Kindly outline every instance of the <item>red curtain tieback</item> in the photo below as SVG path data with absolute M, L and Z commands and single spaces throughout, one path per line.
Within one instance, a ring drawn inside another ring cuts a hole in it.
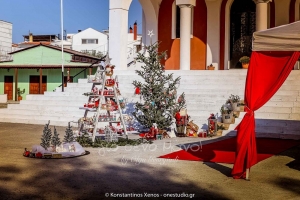
M 250 116 L 254 115 L 254 111 L 252 111 L 249 107 L 245 106 L 245 110 L 249 115 L 250 113 Z

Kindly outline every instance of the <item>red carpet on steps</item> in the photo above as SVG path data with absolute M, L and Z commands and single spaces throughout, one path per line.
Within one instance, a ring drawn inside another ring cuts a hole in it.
M 185 150 L 181 150 L 165 155 L 159 157 L 159 158 L 176 159 L 180 160 L 201 161 L 221 163 L 226 163 L 233 164 L 235 159 L 236 142 L 236 138 L 230 138 L 225 140 L 214 142 L 209 144 L 201 145 L 203 146 L 190 145 L 191 148 Z M 300 141 L 294 140 L 279 139 L 267 138 L 257 138 L 257 150 L 258 154 L 257 159 L 258 157 L 257 163 L 272 156 L 280 153 L 288 149 L 297 145 L 300 145 Z

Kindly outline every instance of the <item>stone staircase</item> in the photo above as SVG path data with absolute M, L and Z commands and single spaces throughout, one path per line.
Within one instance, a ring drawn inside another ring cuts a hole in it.
M 221 107 L 226 101 L 231 94 L 238 95 L 243 99 L 244 95 L 245 82 L 247 70 L 236 69 L 220 71 L 216 70 L 186 71 L 167 71 L 167 73 L 173 73 L 174 77 L 181 76 L 181 80 L 178 94 L 184 92 L 186 97 L 188 114 L 194 122 L 202 129 L 206 129 L 207 125 L 207 119 L 211 113 L 218 114 Z M 64 92 L 47 92 L 43 95 L 27 95 L 25 100 L 20 101 L 20 104 L 8 104 L 7 108 L 0 108 L 0 122 L 26 123 L 29 124 L 45 124 L 49 119 L 52 125 L 61 126 L 67 126 L 69 121 L 76 121 L 84 115 L 84 111 L 78 108 L 88 101 L 88 97 L 81 94 L 91 91 L 92 83 L 87 83 L 87 79 L 80 79 L 78 83 L 69 83 Z M 262 108 L 255 112 L 256 122 L 256 131 L 258 136 L 265 137 L 272 137 L 300 139 L 300 71 L 294 70 L 280 89 L 272 98 L 269 102 L 265 104 Z M 132 84 L 133 80 L 141 80 L 141 78 L 135 74 L 134 70 L 115 70 L 115 73 L 118 77 L 119 85 L 122 96 L 128 99 L 128 104 L 125 113 L 130 113 L 135 102 L 140 100 L 139 96 L 134 94 L 135 87 Z M 235 123 L 230 125 L 229 130 L 223 131 L 223 135 L 232 135 L 237 134 L 233 130 L 245 114 L 241 112 L 239 118 L 236 118 Z

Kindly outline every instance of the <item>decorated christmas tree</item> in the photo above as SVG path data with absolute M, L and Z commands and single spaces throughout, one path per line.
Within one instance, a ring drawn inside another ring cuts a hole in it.
M 75 139 L 73 134 L 73 130 L 71 129 L 70 122 L 68 122 L 68 127 L 66 129 L 64 138 L 64 142 L 66 143 L 70 143 L 75 141 Z
M 176 100 L 177 91 L 180 81 L 180 77 L 173 78 L 173 74 L 166 74 L 164 66 L 161 63 L 161 59 L 165 58 L 167 52 L 158 52 L 158 48 L 159 44 L 157 42 L 153 44 L 145 47 L 148 55 L 147 56 L 138 52 L 137 61 L 146 64 L 141 67 L 141 70 L 136 70 L 136 73 L 144 79 L 143 82 L 134 80 L 133 85 L 137 88 L 139 88 L 140 94 L 143 100 L 142 102 L 136 102 L 135 106 L 135 110 L 133 113 L 133 115 L 140 124 L 149 129 L 156 122 L 158 129 L 165 129 L 171 125 L 173 116 L 178 108 Z
M 60 144 L 61 146 L 61 140 L 60 142 L 59 134 L 58 134 L 56 129 L 54 125 L 54 132 L 51 140 L 51 144 L 55 147 L 59 146 Z
M 43 134 L 41 139 L 42 143 L 40 144 L 46 151 L 49 146 L 50 148 L 50 143 L 52 134 L 51 129 L 49 127 L 50 122 L 49 120 L 47 125 L 46 123 L 43 130 Z

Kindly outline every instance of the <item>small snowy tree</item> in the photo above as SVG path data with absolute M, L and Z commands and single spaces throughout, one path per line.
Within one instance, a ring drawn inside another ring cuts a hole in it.
M 51 129 L 49 127 L 50 121 L 49 119 L 48 124 L 45 124 L 42 137 L 41 139 L 42 143 L 40 144 L 46 151 L 49 146 L 50 148 L 51 135 L 52 137 Z
M 71 130 L 70 122 L 68 122 L 68 127 L 66 129 L 64 138 L 64 142 L 67 143 L 74 142 L 75 140 L 73 132 L 72 128 Z
M 60 142 L 59 134 L 58 134 L 56 129 L 54 125 L 54 131 L 53 136 L 51 140 L 51 144 L 54 146 L 55 150 L 57 146 L 61 145 L 61 140 Z

